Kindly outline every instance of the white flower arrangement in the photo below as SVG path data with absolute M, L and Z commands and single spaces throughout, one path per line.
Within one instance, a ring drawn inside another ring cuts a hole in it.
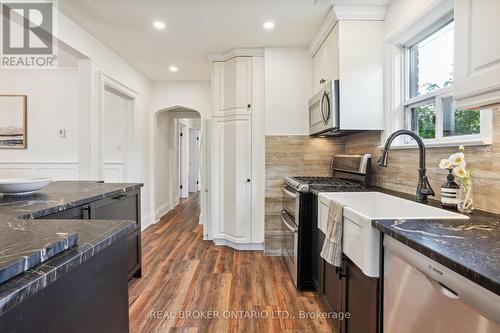
M 444 159 L 440 161 L 439 166 L 441 169 L 452 170 L 453 174 L 457 177 L 459 182 L 466 188 L 471 184 L 472 179 L 472 175 L 471 171 L 466 168 L 467 162 L 466 164 L 464 152 L 465 150 L 463 145 L 460 145 L 458 152 L 450 155 L 448 159 Z

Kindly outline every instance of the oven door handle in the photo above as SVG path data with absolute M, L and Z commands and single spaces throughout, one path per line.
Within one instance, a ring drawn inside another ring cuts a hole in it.
M 288 219 L 288 215 L 285 211 L 281 211 L 281 217 L 282 221 L 288 229 L 294 233 L 296 233 L 298 231 L 298 227 L 294 226 L 293 226 L 289 223 L 287 219 Z
M 294 193 L 286 189 L 286 188 L 283 184 L 282 189 L 282 191 L 289 196 L 290 196 L 296 199 L 301 194 L 297 193 Z

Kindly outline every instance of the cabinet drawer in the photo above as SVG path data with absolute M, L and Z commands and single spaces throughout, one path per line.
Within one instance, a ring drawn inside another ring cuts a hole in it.
M 140 203 L 139 195 L 135 191 L 133 192 L 120 194 L 113 197 L 98 201 L 90 204 L 90 219 L 115 220 L 130 220 L 134 221 L 138 224 L 140 224 Z
M 41 217 L 39 218 L 42 219 L 87 219 L 89 218 L 89 214 L 88 205 L 84 205 L 84 206 L 75 207 L 70 209 L 55 213 Z

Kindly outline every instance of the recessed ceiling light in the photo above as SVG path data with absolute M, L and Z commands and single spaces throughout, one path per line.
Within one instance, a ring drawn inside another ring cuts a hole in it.
M 156 21 L 152 23 L 154 24 L 153 25 L 156 29 L 161 30 L 165 29 L 166 26 L 164 22 L 160 21 Z
M 268 21 L 263 24 L 263 28 L 267 30 L 271 30 L 274 29 L 275 26 L 274 22 L 270 21 Z
M 169 69 L 171 72 L 178 72 L 178 67 L 176 66 L 170 66 Z

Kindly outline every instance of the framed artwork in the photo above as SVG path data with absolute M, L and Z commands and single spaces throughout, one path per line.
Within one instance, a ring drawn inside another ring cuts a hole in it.
M 27 145 L 27 95 L 0 95 L 0 149 L 26 149 Z

